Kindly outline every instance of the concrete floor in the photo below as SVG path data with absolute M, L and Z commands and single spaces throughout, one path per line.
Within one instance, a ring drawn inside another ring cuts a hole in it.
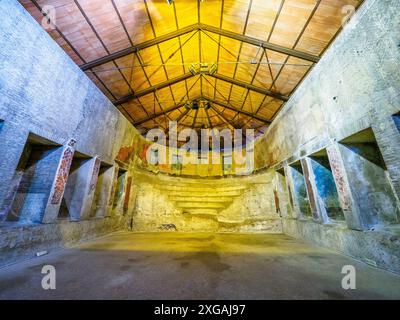
M 350 299 L 379 299 L 390 298 L 400 299 L 400 277 L 371 267 L 347 257 L 295 240 L 283 235 L 186 234 L 178 233 L 139 233 L 119 232 L 76 247 L 64 249 L 50 254 L 14 265 L 0 270 L 0 299 L 11 299 Z M 357 271 L 357 289 L 345 291 L 341 288 L 342 266 L 350 264 L 355 266 Z M 57 289 L 48 291 L 41 289 L 42 266 L 48 264 L 55 266 L 57 273 Z

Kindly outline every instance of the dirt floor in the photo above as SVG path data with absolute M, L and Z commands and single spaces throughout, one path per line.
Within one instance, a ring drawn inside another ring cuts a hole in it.
M 7 299 L 386 299 L 400 299 L 400 277 L 372 267 L 331 251 L 307 244 L 283 235 L 247 234 L 140 233 L 119 232 L 75 247 L 62 249 L 47 255 L 0 269 L 0 299 Z M 341 272 L 344 265 L 353 265 L 356 269 L 356 290 L 342 290 L 341 283 L 344 276 Z M 41 272 L 44 265 L 53 265 L 56 271 L 56 290 L 44 290 L 41 285 L 44 276 Z

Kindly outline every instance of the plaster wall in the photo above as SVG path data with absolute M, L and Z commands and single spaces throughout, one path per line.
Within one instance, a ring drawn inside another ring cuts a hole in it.
M 40 249 L 51 249 L 57 246 L 78 241 L 126 227 L 125 221 L 129 221 L 129 210 L 114 211 L 111 218 L 85 221 L 91 215 L 91 203 L 86 203 L 92 182 L 96 184 L 96 174 L 91 175 L 87 168 L 74 177 L 74 171 L 70 176 L 66 197 L 73 203 L 71 215 L 77 222 L 53 220 L 57 217 L 59 207 L 54 206 L 51 219 L 44 221 L 43 217 L 45 208 L 51 200 L 49 196 L 53 187 L 57 188 L 55 176 L 58 165 L 63 161 L 60 157 L 70 141 L 76 141 L 70 153 L 85 155 L 91 163 L 97 156 L 103 163 L 113 166 L 115 160 L 121 158 L 121 150 L 135 142 L 144 140 L 135 129 L 93 83 L 23 8 L 17 1 L 5 0 L 0 2 L 0 116 L 0 205 L 2 209 L 0 215 L 0 234 L 1 264 L 29 256 Z M 35 161 L 22 175 L 18 181 L 15 180 L 20 159 L 24 157 L 24 148 L 28 139 L 33 136 L 57 146 L 46 153 L 38 154 Z M 5 209 L 11 205 L 20 205 L 21 218 L 17 222 L 5 221 Z M 123 159 L 127 168 L 131 165 L 132 157 Z M 104 216 L 107 209 L 102 205 L 99 216 Z M 15 186 L 18 190 L 14 198 L 10 197 Z M 65 175 L 61 175 L 61 182 L 65 183 Z M 68 173 L 69 167 L 65 165 L 64 172 Z
M 307 179 L 314 192 L 313 198 L 308 191 L 307 198 L 316 202 L 317 219 L 296 215 L 296 199 L 293 195 L 293 184 L 290 177 L 286 174 L 287 186 L 293 214 L 283 218 L 283 231 L 292 236 L 304 239 L 334 249 L 383 268 L 398 272 L 400 268 L 399 226 L 400 164 L 400 134 L 396 126 L 396 116 L 400 109 L 400 63 L 400 1 L 366 0 L 357 13 L 286 104 L 266 133 L 255 145 L 255 169 L 287 170 L 296 162 L 308 163 L 313 154 L 327 149 L 341 208 L 347 220 L 338 223 L 323 217 L 318 205 L 318 187 L 314 184 L 315 174 L 322 178 L 318 168 L 311 166 Z M 370 161 L 352 152 L 339 142 L 350 136 L 371 128 L 384 163 L 379 169 Z M 284 189 L 279 183 L 275 188 Z
M 176 177 L 160 174 L 156 175 L 143 171 L 136 171 L 134 177 L 136 194 L 135 207 L 133 217 L 134 229 L 140 231 L 163 231 L 168 230 L 172 231 L 219 232 L 255 232 L 282 233 L 280 215 L 276 211 L 274 204 L 273 182 L 274 176 L 273 172 L 254 175 L 250 177 L 235 177 L 215 179 Z

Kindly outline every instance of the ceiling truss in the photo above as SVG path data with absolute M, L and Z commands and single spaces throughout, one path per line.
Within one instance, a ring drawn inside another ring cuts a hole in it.
M 105 56 L 87 63 L 80 66 L 83 71 L 86 71 L 101 65 L 126 56 L 139 51 L 170 40 L 195 31 L 207 31 L 219 35 L 266 49 L 299 58 L 310 62 L 317 63 L 321 59 L 317 56 L 296 50 L 287 48 L 254 38 L 218 28 L 209 25 L 198 23 L 172 32 L 137 45 L 133 45 L 130 47 L 125 49 Z
M 302 26 L 291 45 L 278 44 L 273 37 L 281 22 L 291 4 L 288 0 L 277 1 L 276 11 L 269 28 L 268 37 L 261 39 L 249 35 L 248 30 L 256 11 L 260 3 L 254 0 L 241 1 L 242 8 L 240 16 L 243 21 L 242 28 L 227 28 L 229 18 L 225 13 L 226 7 L 232 5 L 233 0 L 221 0 L 215 8 L 215 12 L 219 12 L 219 21 L 212 24 L 203 22 L 203 16 L 206 11 L 202 8 L 207 1 L 198 1 L 193 13 L 193 24 L 182 24 L 179 3 L 174 1 L 171 5 L 175 30 L 158 35 L 160 23 L 154 13 L 154 7 L 159 5 L 145 0 L 137 0 L 133 2 L 143 4 L 144 19 L 149 21 L 151 39 L 138 43 L 131 34 L 132 26 L 127 24 L 125 13 L 119 0 L 108 0 L 130 45 L 121 50 L 112 50 L 99 25 L 90 9 L 90 1 L 75 0 L 71 1 L 60 0 L 60 7 L 70 2 L 76 6 L 75 15 L 79 13 L 105 53 L 92 59 L 85 59 L 81 49 L 71 36 L 71 31 L 57 25 L 52 36 L 59 35 L 70 50 L 79 60 L 79 67 L 88 74 L 110 98 L 119 110 L 139 129 L 149 130 L 146 125 L 155 126 L 168 129 L 168 120 L 178 121 L 178 125 L 194 128 L 224 126 L 231 128 L 254 128 L 262 133 L 261 127 L 268 127 L 293 92 L 307 75 L 342 29 L 340 24 L 320 52 L 314 53 L 300 45 L 315 19 L 321 23 L 325 17 L 315 17 L 325 11 L 328 0 L 315 0 L 308 4 L 307 16 L 303 15 Z M 222 55 L 234 57 L 231 76 L 219 71 L 219 65 L 216 73 L 198 76 L 188 73 L 186 66 L 188 62 L 186 46 L 196 36 L 198 40 L 198 63 L 206 62 L 206 54 L 202 52 L 203 41 L 207 41 L 217 47 L 216 62 L 218 66 Z M 304 70 L 291 90 L 281 90 L 290 68 L 296 60 L 306 62 L 296 66 Z M 211 108 L 203 111 L 186 109 L 185 105 L 188 101 L 199 98 L 207 99 L 211 104 Z M 115 87 L 103 73 L 113 72 L 127 88 L 124 94 L 115 91 Z M 155 69 L 147 63 L 146 50 L 156 50 L 161 62 Z M 168 72 L 169 62 L 179 56 L 182 72 L 180 76 L 172 75 Z M 256 51 L 255 57 L 247 62 L 248 78 L 243 79 L 243 66 L 239 67 L 251 47 Z M 179 47 L 172 53 L 164 57 L 162 46 L 171 41 L 177 41 Z M 134 68 L 139 70 L 144 76 L 141 86 L 132 87 Z M 47 15 L 37 0 L 29 0 L 42 15 Z M 184 86 L 186 94 L 177 96 L 173 86 Z M 120 67 L 120 60 L 133 58 L 131 66 Z M 239 44 L 237 52 L 227 43 L 227 38 Z M 162 72 L 166 80 L 160 81 L 153 76 Z M 346 0 L 358 8 L 363 1 Z M 269 82 L 260 84 L 260 72 Z M 200 91 L 195 94 L 191 93 L 192 89 L 200 84 Z M 280 63 L 276 63 L 278 55 L 285 57 Z M 243 91 L 238 99 L 238 87 Z M 170 101 L 165 101 L 167 89 Z M 270 104 L 272 112 L 265 113 Z M 212 93 L 206 91 L 207 87 L 213 89 Z M 106 64 L 108 69 L 111 63 L 112 70 L 105 69 Z M 136 111 L 140 111 L 141 116 L 136 116 Z M 204 125 L 195 125 L 202 121 Z M 298 6 L 303 6 L 300 0 Z M 312 32 L 306 36 L 312 37 Z M 295 6 L 288 10 L 294 10 Z

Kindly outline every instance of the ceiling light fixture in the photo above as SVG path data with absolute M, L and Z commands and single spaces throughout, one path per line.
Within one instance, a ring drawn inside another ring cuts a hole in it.
M 216 73 L 218 67 L 217 63 L 194 63 L 190 65 L 188 69 L 191 74 L 194 75 L 202 74 L 205 75 L 212 75 Z
M 201 98 L 190 101 L 185 104 L 185 108 L 187 109 L 196 110 L 203 109 L 207 110 L 211 107 L 210 103 L 207 99 Z

